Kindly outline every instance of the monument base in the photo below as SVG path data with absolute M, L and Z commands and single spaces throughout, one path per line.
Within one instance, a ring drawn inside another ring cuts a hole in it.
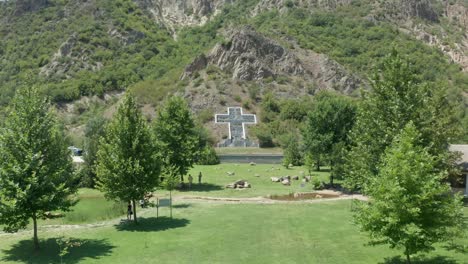
M 217 145 L 219 147 L 259 147 L 259 144 L 251 140 L 247 139 L 227 139 Z

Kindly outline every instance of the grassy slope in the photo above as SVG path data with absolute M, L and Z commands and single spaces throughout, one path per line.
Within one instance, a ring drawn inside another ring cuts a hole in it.
M 154 211 L 148 211 L 140 226 L 135 229 L 132 225 L 124 224 L 119 226 L 67 231 L 65 236 L 75 238 L 84 243 L 79 247 L 70 249 L 70 254 L 63 259 L 64 263 L 328 263 L 403 263 L 399 262 L 383 262 L 400 255 L 399 251 L 389 250 L 386 246 L 372 247 L 363 246 L 367 240 L 352 223 L 350 209 L 351 205 L 350 201 L 303 205 L 226 205 L 198 204 L 182 205 L 174 211 L 174 220 L 163 217 L 156 220 Z M 29 234 L 13 235 L 2 235 L 0 242 L 0 262 L 5 263 L 23 262 L 28 263 L 59 263 L 58 248 L 54 240 L 64 232 L 44 232 L 40 234 L 43 241 L 43 250 L 39 253 L 31 254 L 32 245 Z M 468 257 L 460 253 L 449 252 L 439 246 L 437 251 L 427 255 L 425 263 L 467 263 Z M 165 207 L 160 215 L 169 215 Z M 466 239 L 460 243 L 468 243 Z

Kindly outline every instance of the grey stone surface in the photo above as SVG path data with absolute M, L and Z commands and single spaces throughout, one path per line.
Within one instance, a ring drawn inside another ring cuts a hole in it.
M 215 123 L 227 123 L 229 126 L 229 138 L 218 144 L 218 147 L 258 147 L 257 143 L 247 138 L 245 128 L 245 124 L 256 124 L 256 115 L 250 114 L 243 114 L 241 107 L 228 107 L 228 114 L 215 114 Z

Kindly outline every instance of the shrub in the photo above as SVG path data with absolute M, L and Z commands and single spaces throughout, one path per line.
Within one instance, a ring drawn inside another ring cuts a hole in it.
M 312 188 L 315 190 L 320 190 L 324 189 L 324 185 L 325 187 L 324 183 L 316 178 L 315 177 L 312 181 Z
M 220 163 L 219 158 L 216 153 L 213 147 L 211 146 L 205 146 L 200 153 L 198 159 L 196 163 L 199 165 L 215 165 Z

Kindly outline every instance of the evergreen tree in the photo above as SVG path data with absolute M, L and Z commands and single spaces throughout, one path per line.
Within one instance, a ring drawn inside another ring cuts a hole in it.
M 106 128 L 105 135 L 101 138 L 97 155 L 97 167 L 96 171 L 98 179 L 98 186 L 105 194 L 108 199 L 115 199 L 132 202 L 133 210 L 134 222 L 137 223 L 136 205 L 136 200 L 143 199 L 147 193 L 153 191 L 159 182 L 160 168 L 160 163 L 153 139 L 151 135 L 150 130 L 138 107 L 134 97 L 129 94 L 127 94 L 110 124 Z
M 442 87 L 434 87 L 430 89 L 427 85 L 418 81 L 408 62 L 400 57 L 395 50 L 384 60 L 381 72 L 375 74 L 372 79 L 372 91 L 363 93 L 363 100 L 359 107 L 356 123 L 350 135 L 353 146 L 347 156 L 345 184 L 349 189 L 364 189 L 369 180 L 378 174 L 377 164 L 380 164 L 381 157 L 385 150 L 396 136 L 411 120 L 421 134 L 421 145 L 428 147 L 431 155 L 438 156 L 438 170 L 445 170 L 449 164 L 444 160 L 448 160 L 448 140 L 457 136 L 459 131 L 457 118 L 454 114 L 454 106 L 447 100 L 446 89 Z
M 9 108 L 5 122 L 0 131 L 0 224 L 4 225 L 5 231 L 14 232 L 27 226 L 31 218 L 33 222 L 34 244 L 35 250 L 39 249 L 39 242 L 37 234 L 37 219 L 45 219 L 45 213 L 58 210 L 67 211 L 75 202 L 71 197 L 76 191 L 72 174 L 73 170 L 71 156 L 64 139 L 64 135 L 51 108 L 49 101 L 41 96 L 36 89 L 22 89 L 18 91 Z
M 355 220 L 363 231 L 368 231 L 373 244 L 390 244 L 391 248 L 402 248 L 409 264 L 411 262 L 410 256 L 419 252 L 426 252 L 434 249 L 432 245 L 437 242 L 447 241 L 455 236 L 454 227 L 461 227 L 463 219 L 462 205 L 460 197 L 453 196 L 449 185 L 445 183 L 446 173 L 436 172 L 437 158 L 429 153 L 429 149 L 421 146 L 422 135 L 418 133 L 416 127 L 410 122 L 394 140 L 393 144 L 387 149 L 380 167 L 378 177 L 373 178 L 369 184 L 369 202 L 361 202 L 355 215 Z
M 198 137 L 195 128 L 194 120 L 187 104 L 182 97 L 171 97 L 160 110 L 157 118 L 154 124 L 154 131 L 157 141 L 159 150 L 163 153 L 162 159 L 164 172 L 164 175 L 172 175 L 174 172 L 168 172 L 175 169 L 175 175 L 178 175 L 183 183 L 183 177 L 193 165 L 198 155 Z

